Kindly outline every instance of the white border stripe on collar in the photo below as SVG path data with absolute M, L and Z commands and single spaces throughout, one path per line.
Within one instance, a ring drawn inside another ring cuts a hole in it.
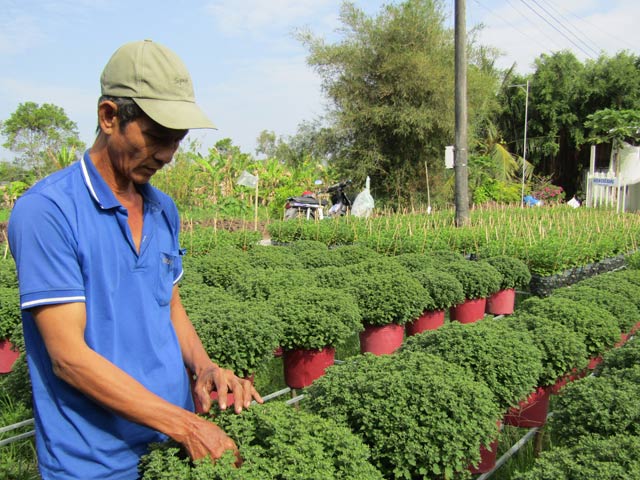
M 82 172 L 91 194 L 95 200 L 100 206 L 102 208 L 104 208 L 97 195 L 94 189 L 89 176 L 85 163 L 85 159 L 84 155 L 81 159 L 81 164 Z
M 53 302 L 60 303 L 70 303 L 80 301 L 85 302 L 87 297 L 83 296 L 73 296 L 71 297 L 59 297 L 40 299 L 22 303 L 20 308 L 27 308 L 43 304 L 49 304 Z

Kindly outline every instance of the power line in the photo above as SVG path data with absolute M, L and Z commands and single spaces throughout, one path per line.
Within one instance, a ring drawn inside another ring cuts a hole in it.
M 554 30 L 567 40 L 588 57 L 591 58 L 593 57 L 587 52 L 579 45 L 577 44 L 563 32 L 550 22 L 542 15 L 535 9 L 524 0 L 520 1 L 528 8 L 537 16 L 543 20 L 546 23 Z
M 588 45 L 584 40 L 580 38 L 571 31 L 563 22 L 559 20 L 543 6 L 536 0 L 531 0 L 539 7 L 553 20 L 562 28 L 574 38 L 598 57 L 599 52 L 595 50 Z M 569 24 L 571 22 L 566 22 Z
M 545 4 L 561 17 L 567 24 L 573 26 L 576 32 L 582 37 L 581 41 L 586 45 L 591 44 L 594 48 L 589 47 L 590 50 L 597 54 L 603 50 L 589 36 L 583 33 L 583 30 L 578 27 L 575 27 L 571 21 L 551 2 L 547 0 L 542 0 Z M 572 14 L 574 17 L 580 19 L 574 14 Z M 569 13 L 566 10 L 565 13 Z
M 599 33 L 603 34 L 616 41 L 625 44 L 629 49 L 636 50 L 637 46 L 630 43 L 626 40 L 618 37 L 612 34 L 607 30 L 602 28 L 594 23 L 589 21 L 585 18 L 580 17 L 574 13 L 566 10 L 563 11 L 568 14 L 572 16 L 578 20 L 589 26 Z
M 536 37 L 529 35 L 523 32 L 521 28 L 518 27 L 502 16 L 496 13 L 488 7 L 484 5 L 478 0 L 474 0 L 477 4 L 502 21 L 511 28 L 521 34 L 527 37 L 537 43 L 541 47 L 546 50 L 548 48 L 544 44 L 539 41 Z
M 521 12 L 521 10 L 509 0 L 506 0 L 509 6 L 519 14 L 526 23 L 530 23 L 542 36 L 556 45 L 557 45 L 555 41 L 547 36 L 543 30 L 535 23 L 530 21 L 532 20 L 528 16 Z M 548 48 L 544 47 L 545 50 L 549 50 Z

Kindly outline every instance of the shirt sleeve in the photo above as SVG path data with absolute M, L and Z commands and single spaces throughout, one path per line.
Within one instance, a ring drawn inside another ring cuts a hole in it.
M 80 302 L 85 302 L 85 290 L 78 256 L 77 241 L 65 213 L 51 199 L 36 193 L 27 193 L 17 201 L 12 211 L 8 227 L 9 246 L 16 262 L 19 284 L 21 309 L 27 309 L 41 305 Z

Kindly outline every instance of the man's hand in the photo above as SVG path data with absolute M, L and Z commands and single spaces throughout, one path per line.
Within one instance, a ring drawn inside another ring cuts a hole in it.
M 214 460 L 219 458 L 228 450 L 233 451 L 236 457 L 236 466 L 240 466 L 242 462 L 237 446 L 231 438 L 227 436 L 221 428 L 212 422 L 196 417 L 190 426 L 189 431 L 184 438 L 176 438 L 185 448 L 191 459 L 196 460 L 204 458 L 208 456 Z
M 229 392 L 233 392 L 234 398 L 234 408 L 236 413 L 240 413 L 243 408 L 249 408 L 251 401 L 255 399 L 259 403 L 264 403 L 261 397 L 255 389 L 251 381 L 237 377 L 232 371 L 212 365 L 199 373 L 193 389 L 196 399 L 196 403 L 200 403 L 204 412 L 210 411 L 211 403 L 210 393 L 214 390 L 218 392 L 218 403 L 221 410 L 227 409 L 227 396 Z

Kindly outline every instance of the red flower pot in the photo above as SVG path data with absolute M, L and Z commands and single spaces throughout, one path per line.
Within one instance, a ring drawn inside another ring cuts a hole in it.
M 486 298 L 481 298 L 479 299 L 469 299 L 458 305 L 450 308 L 450 316 L 451 320 L 455 320 L 464 323 L 472 323 L 482 319 L 484 315 L 486 307 Z
M 10 341 L 6 339 L 2 339 L 0 342 L 0 374 L 11 373 L 13 365 L 21 353 L 13 350 L 13 345 Z
M 391 354 L 401 346 L 404 338 L 404 325 L 390 324 L 381 326 L 366 325 L 364 331 L 360 332 L 360 347 L 361 353 L 369 352 L 376 355 Z
M 640 322 L 637 322 L 632 328 L 629 333 L 632 334 L 640 330 Z
M 598 356 L 596 357 L 591 357 L 588 365 L 588 369 L 591 370 L 595 369 L 602 361 L 603 360 L 602 356 Z
M 273 352 L 273 356 L 277 358 L 282 357 L 283 353 L 283 350 L 281 346 L 278 346 Z
M 496 315 L 508 315 L 513 314 L 515 305 L 515 298 L 516 296 L 515 289 L 504 289 L 506 290 L 501 290 L 488 297 L 486 304 L 486 313 Z
M 548 412 L 550 395 L 553 387 L 548 386 L 546 387 L 540 387 L 523 401 L 519 403 L 519 406 L 510 408 L 504 419 L 505 424 L 517 427 L 528 428 L 539 427 L 545 424 Z
M 406 325 L 406 332 L 407 336 L 416 335 L 414 334 L 420 333 L 426 330 L 433 330 L 438 328 L 444 324 L 445 316 L 444 310 L 437 310 L 433 311 L 424 311 L 422 315 L 412 322 Z
M 629 335 L 624 333 L 621 333 L 620 337 L 620 341 L 615 344 L 614 347 L 620 347 L 624 345 L 628 339 Z
M 283 362 L 285 382 L 289 387 L 294 389 L 301 388 L 311 385 L 312 382 L 323 375 L 326 368 L 334 364 L 335 354 L 335 349 L 331 347 L 326 347 L 321 350 L 309 350 L 303 349 L 285 350 L 283 353 Z
M 480 448 L 480 460 L 477 466 L 470 465 L 468 469 L 472 475 L 485 473 L 490 471 L 494 468 L 496 464 L 498 445 L 498 437 L 493 441 L 492 441 L 490 445 L 490 449 L 482 445 Z M 499 432 L 500 426 L 500 420 L 497 423 Z

